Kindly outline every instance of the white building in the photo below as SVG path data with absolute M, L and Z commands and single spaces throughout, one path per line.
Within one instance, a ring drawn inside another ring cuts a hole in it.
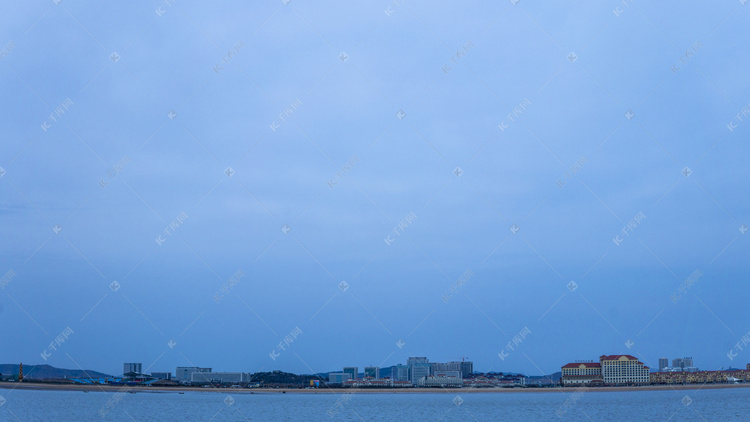
M 248 383 L 251 379 L 251 374 L 242 372 L 193 372 L 191 376 L 191 382 L 196 383 L 212 383 L 227 384 L 231 383 L 233 384 Z
M 600 361 L 602 377 L 605 384 L 648 384 L 650 380 L 649 368 L 642 363 L 636 358 L 630 355 L 601 355 Z
M 417 385 L 420 387 L 463 387 L 463 382 L 462 378 L 458 377 L 444 376 L 427 376 L 418 380 Z
M 190 382 L 192 379 L 192 374 L 195 372 L 211 372 L 212 368 L 188 367 L 176 367 L 175 379 L 177 380 Z

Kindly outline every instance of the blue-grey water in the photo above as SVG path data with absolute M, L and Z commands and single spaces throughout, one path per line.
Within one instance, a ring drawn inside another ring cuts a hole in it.
M 706 421 L 750 420 L 750 388 L 734 389 L 621 392 L 479 393 L 452 394 L 440 393 L 380 394 L 353 393 L 347 394 L 282 394 L 278 393 L 230 394 L 219 392 L 151 393 L 122 394 L 105 392 L 0 390 L 0 421 L 216 421 L 405 421 L 499 421 L 575 420 L 612 421 Z

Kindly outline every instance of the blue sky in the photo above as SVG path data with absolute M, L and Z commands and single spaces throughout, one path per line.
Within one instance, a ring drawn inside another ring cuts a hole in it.
M 655 3 L 635 1 L 542 2 L 533 0 L 457 3 L 417 1 L 315 2 L 302 0 L 247 2 L 143 1 L 125 5 L 38 0 L 4 6 L 0 18 L 0 97 L 1 105 L 0 180 L 0 287 L 0 360 L 120 373 L 122 362 L 142 362 L 145 370 L 162 371 L 181 366 L 208 366 L 218 370 L 316 372 L 355 366 L 403 364 L 408 356 L 428 356 L 433 362 L 471 358 L 477 370 L 551 374 L 570 361 L 626 352 L 655 367 L 659 357 L 692 356 L 699 368 L 744 367 L 750 359 L 742 340 L 750 330 L 747 314 L 748 135 L 750 130 L 747 35 L 748 6 L 736 0 Z

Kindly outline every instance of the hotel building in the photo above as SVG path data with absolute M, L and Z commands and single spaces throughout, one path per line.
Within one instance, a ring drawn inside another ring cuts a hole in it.
M 573 386 L 591 384 L 619 385 L 648 384 L 650 380 L 649 367 L 646 366 L 636 358 L 630 355 L 601 355 L 598 362 L 575 362 L 566 364 L 562 368 L 562 375 L 561 382 L 563 386 Z

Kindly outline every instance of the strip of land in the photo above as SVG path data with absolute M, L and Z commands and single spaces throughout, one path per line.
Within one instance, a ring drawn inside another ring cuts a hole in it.
M 215 392 L 227 394 L 278 394 L 282 393 L 299 394 L 345 394 L 349 393 L 366 394 L 416 394 L 433 393 L 456 394 L 487 393 L 556 393 L 597 392 L 663 391 L 750 388 L 750 383 L 732 384 L 692 384 L 603 387 L 537 387 L 515 388 L 358 388 L 313 388 L 291 389 L 255 388 L 250 389 L 234 388 L 169 387 L 124 386 L 55 384 L 22 382 L 23 383 L 0 383 L 0 389 L 21 390 L 76 391 L 88 392 L 159 393 L 204 392 Z

